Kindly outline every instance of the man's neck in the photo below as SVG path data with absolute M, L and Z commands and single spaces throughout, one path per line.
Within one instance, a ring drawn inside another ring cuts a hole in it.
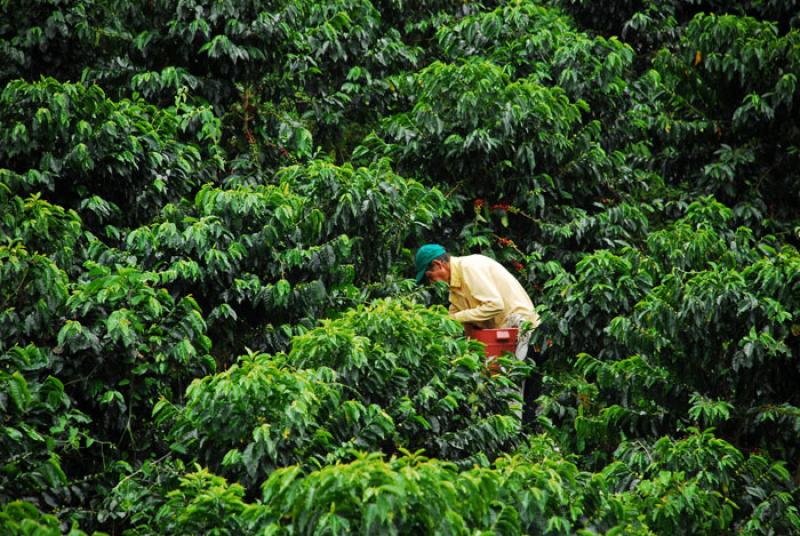
M 460 258 L 451 256 L 449 265 L 450 267 L 450 277 L 449 284 L 450 288 L 460 288 L 462 284 Z

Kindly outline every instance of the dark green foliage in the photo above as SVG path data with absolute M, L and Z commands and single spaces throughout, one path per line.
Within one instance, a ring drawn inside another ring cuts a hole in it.
M 666 39 L 674 37 L 678 25 L 687 21 L 699 13 L 708 12 L 723 13 L 740 16 L 747 15 L 770 21 L 779 21 L 783 29 L 797 28 L 800 23 L 797 0 L 746 0 L 738 2 L 719 0 L 616 0 L 602 4 L 588 0 L 548 0 L 546 3 L 558 6 L 573 14 L 581 26 L 607 33 L 631 37 L 634 42 L 647 46 L 666 44 Z M 663 29 L 670 30 L 662 34 Z
M 754 0 L 486 1 L 434 0 L 236 1 L 228 0 L 0 0 L 0 439 L 0 534 L 38 534 L 106 530 L 113 534 L 478 533 L 519 534 L 791 534 L 800 532 L 800 390 L 800 200 L 799 33 L 798 1 Z M 479 348 L 435 305 L 446 300 L 446 288 L 413 285 L 413 249 L 425 242 L 443 242 L 452 254 L 483 253 L 499 260 L 523 283 L 542 317 L 526 365 L 503 357 L 503 375 L 488 375 Z M 532 422 L 519 423 L 517 386 L 531 371 Z
M 674 51 L 661 50 L 654 65 L 663 75 L 665 97 L 669 99 L 670 120 L 664 117 L 658 131 L 668 144 L 663 153 L 672 172 L 666 176 L 680 181 L 690 177 L 697 183 L 691 189 L 715 194 L 725 203 L 752 204 L 753 215 L 747 225 L 758 225 L 761 218 L 783 219 L 785 211 L 798 204 L 798 150 L 800 146 L 798 81 L 800 36 L 796 30 L 781 36 L 774 24 L 746 17 L 701 15 L 691 19 Z M 678 156 L 675 145 L 694 148 Z
M 82 378 L 81 387 L 84 396 L 99 410 L 97 416 L 110 431 L 127 432 L 131 441 L 136 442 L 133 432 L 134 419 L 148 414 L 150 404 L 160 396 L 176 396 L 182 391 L 189 377 L 215 369 L 213 359 L 208 355 L 210 340 L 205 334 L 206 325 L 195 301 L 190 296 L 175 301 L 166 290 L 153 285 L 158 276 L 129 268 L 110 269 L 99 265 L 89 270 L 79 289 L 73 292 L 66 306 L 67 319 L 58 334 L 56 352 L 63 355 L 63 373 L 71 377 Z
M 204 174 L 200 151 L 195 146 L 181 142 L 182 118 L 172 110 L 161 110 L 140 101 L 111 101 L 99 87 L 57 82 L 51 78 L 32 83 L 19 80 L 9 83 L 0 95 L 0 159 L 14 173 L 4 176 L 15 193 L 42 192 L 70 208 L 79 209 L 91 221 L 97 224 L 134 223 L 153 216 L 164 203 L 188 194 L 202 179 Z
M 70 482 L 62 467 L 62 456 L 92 444 L 93 440 L 87 433 L 88 416 L 74 407 L 74 402 L 66 393 L 61 381 L 47 373 L 48 352 L 30 345 L 26 347 L 14 347 L 0 355 L 0 408 L 5 418 L 0 434 L 0 456 L 3 460 L 0 472 L 0 499 L 4 504 L 18 496 L 36 500 L 52 507 L 70 501 L 74 494 L 78 500 L 85 499 L 84 490 Z
M 0 337 L 0 351 L 5 350 L 16 344 L 26 344 L 51 328 L 51 324 L 56 321 L 58 314 L 63 311 L 67 298 L 67 276 L 49 258 L 35 253 L 31 254 L 21 243 L 14 243 L 10 246 L 0 246 L 0 276 L 2 276 L 2 308 L 0 312 L 0 324 L 2 331 Z
M 252 184 L 232 178 L 227 189 L 205 185 L 190 203 L 165 206 L 160 221 L 131 231 L 126 238 L 126 251 L 136 255 L 142 265 L 155 272 L 174 289 L 197 296 L 214 323 L 218 342 L 229 342 L 233 351 L 242 351 L 245 344 L 264 344 L 264 336 L 254 330 L 244 339 L 230 331 L 234 321 L 241 326 L 261 326 L 266 315 L 275 327 L 302 321 L 310 322 L 332 309 L 359 298 L 354 283 L 370 280 L 389 268 L 399 254 L 399 244 L 416 237 L 447 209 L 438 189 L 427 190 L 418 182 L 396 175 L 385 160 L 361 169 L 311 160 L 307 165 L 285 167 L 275 178 L 276 184 Z
M 800 372 L 791 357 L 798 351 L 795 320 L 798 309 L 798 251 L 789 246 L 776 249 L 773 236 L 757 242 L 748 228 L 730 228 L 731 210 L 708 198 L 688 206 L 686 215 L 663 229 L 650 234 L 641 250 L 626 248 L 616 254 L 604 249 L 579 261 L 574 277 L 563 272 L 551 280 L 547 294 L 564 296 L 556 309 L 544 312 L 544 332 L 551 331 L 555 348 L 569 348 L 574 352 L 591 351 L 601 360 L 583 354 L 575 365 L 583 377 L 572 378 L 561 393 L 545 405 L 547 415 L 574 420 L 579 448 L 585 443 L 614 445 L 620 434 L 660 435 L 682 422 L 718 426 L 741 444 L 795 453 L 798 439 L 795 408 L 799 401 L 794 386 Z M 581 401 L 577 409 L 565 411 L 560 401 L 570 392 Z M 582 337 L 598 331 L 606 333 L 602 340 Z M 789 460 L 796 454 L 779 454 Z
M 87 60 L 98 55 L 112 56 L 130 38 L 129 29 L 124 27 L 125 17 L 118 16 L 129 11 L 128 5 L 132 2 L 111 0 L 81 0 L 70 2 L 55 0 L 4 0 L 0 5 L 5 15 L 0 22 L 0 84 L 4 85 L 12 79 L 20 78 L 35 80 L 42 76 L 55 76 L 61 80 L 78 80 Z
M 552 180 L 541 172 L 549 166 L 557 166 L 573 148 L 571 138 L 585 103 L 573 104 L 560 88 L 549 88 L 530 78 L 513 81 L 501 67 L 484 60 L 473 60 L 462 64 L 435 63 L 425 68 L 409 83 L 407 91 L 412 92 L 415 104 L 410 112 L 392 117 L 384 127 L 392 144 L 385 151 L 402 162 L 403 168 L 452 181 L 467 181 L 471 190 L 483 195 L 495 187 L 516 196 L 525 191 L 536 193 L 553 189 Z M 513 181 L 520 176 L 526 179 Z
M 48 256 L 59 268 L 69 271 L 73 270 L 76 254 L 80 254 L 82 233 L 81 220 L 75 212 L 42 200 L 38 193 L 25 197 L 13 195 L 8 185 L 24 179 L 7 170 L 0 170 L 0 210 L 3 216 L 0 225 L 2 236 L 10 245 L 16 242 L 39 254 Z
M 632 489 L 634 500 L 642 500 L 648 515 L 648 524 L 659 533 L 683 531 L 694 532 L 713 532 L 733 528 L 746 533 L 781 532 L 794 532 L 799 519 L 796 492 L 790 491 L 793 486 L 788 473 L 782 463 L 773 463 L 758 455 L 745 456 L 729 443 L 714 437 L 711 433 L 690 430 L 691 435 L 681 440 L 661 439 L 650 445 L 623 443 L 615 454 L 621 463 L 609 465 L 603 472 L 617 482 L 618 490 Z M 706 504 L 705 510 L 696 508 L 701 502 Z M 642 478 L 642 482 L 634 483 L 637 478 Z M 675 484 L 677 489 L 669 490 Z
M 440 44 L 448 56 L 454 59 L 475 56 L 486 57 L 496 64 L 514 66 L 514 77 L 530 77 L 546 85 L 556 85 L 564 89 L 572 100 L 584 99 L 607 112 L 608 102 L 593 103 L 594 99 L 621 96 L 627 82 L 623 79 L 633 60 L 633 50 L 616 39 L 591 38 L 587 34 L 576 31 L 571 21 L 561 12 L 528 2 L 502 6 L 493 11 L 464 18 L 455 25 L 441 28 L 438 35 Z

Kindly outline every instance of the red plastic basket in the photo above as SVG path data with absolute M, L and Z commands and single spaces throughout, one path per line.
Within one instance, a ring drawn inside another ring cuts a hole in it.
M 484 349 L 486 357 L 494 357 L 502 355 L 505 352 L 515 353 L 517 344 L 518 332 L 518 328 L 481 329 L 471 328 L 465 328 L 467 337 L 485 343 L 485 349 Z

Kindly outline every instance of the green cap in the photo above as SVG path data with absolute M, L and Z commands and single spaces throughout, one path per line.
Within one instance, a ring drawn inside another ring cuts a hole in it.
M 420 284 L 425 277 L 425 273 L 433 260 L 446 253 L 446 251 L 444 247 L 438 244 L 425 244 L 418 249 L 415 257 L 416 279 L 417 284 Z

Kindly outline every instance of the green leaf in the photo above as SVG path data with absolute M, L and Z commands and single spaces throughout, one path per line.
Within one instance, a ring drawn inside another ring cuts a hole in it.
M 31 401 L 31 395 L 28 387 L 28 383 L 19 371 L 16 371 L 5 379 L 5 387 L 11 399 L 14 403 L 18 411 L 22 413 L 26 412 Z

